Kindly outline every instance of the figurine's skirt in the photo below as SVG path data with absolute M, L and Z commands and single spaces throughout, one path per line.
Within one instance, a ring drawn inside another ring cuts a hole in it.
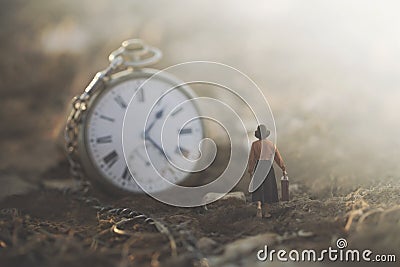
M 270 161 L 262 160 L 258 160 L 256 165 L 254 174 L 253 178 L 256 183 L 254 184 L 258 184 L 262 181 L 261 185 L 252 193 L 252 202 L 260 201 L 264 204 L 265 203 L 274 203 L 279 201 L 278 194 L 277 184 L 274 169 Z

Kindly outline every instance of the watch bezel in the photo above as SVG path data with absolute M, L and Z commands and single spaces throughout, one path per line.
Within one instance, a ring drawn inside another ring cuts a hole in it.
M 91 154 L 89 153 L 88 126 L 87 122 L 93 114 L 94 107 L 101 98 L 105 94 L 118 84 L 134 78 L 143 78 L 147 79 L 151 77 L 155 74 L 173 85 L 181 84 L 184 82 L 165 72 L 161 73 L 156 69 L 144 68 L 142 69 L 127 69 L 116 73 L 110 76 L 95 93 L 91 97 L 88 103 L 87 112 L 82 116 L 82 120 L 79 126 L 77 155 L 82 167 L 85 177 L 95 185 L 108 192 L 123 194 L 144 194 L 144 192 L 137 192 L 129 190 L 112 181 L 112 179 L 107 178 L 97 167 Z M 190 99 L 198 96 L 189 85 L 184 85 L 177 88 Z M 204 122 L 201 121 L 201 130 L 202 140 L 205 136 L 206 132 Z M 201 114 L 198 106 L 194 102 L 194 106 L 198 114 Z M 184 182 L 190 177 L 189 173 L 183 180 Z

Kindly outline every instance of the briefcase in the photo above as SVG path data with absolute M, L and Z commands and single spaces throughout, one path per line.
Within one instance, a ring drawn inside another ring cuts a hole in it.
M 284 201 L 289 201 L 290 198 L 289 193 L 289 179 L 288 175 L 285 175 L 281 177 L 281 200 Z

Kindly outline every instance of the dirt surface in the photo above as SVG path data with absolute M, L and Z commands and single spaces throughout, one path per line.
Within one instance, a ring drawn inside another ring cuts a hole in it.
M 206 207 L 190 208 L 178 208 L 163 204 L 146 196 L 126 197 L 113 199 L 96 191 L 83 194 L 74 187 L 66 180 L 56 180 L 57 176 L 67 171 L 67 167 L 64 162 L 43 175 L 44 179 L 40 189 L 26 194 L 5 198 L 0 204 L 0 261 L 2 266 L 201 266 L 257 266 L 256 252 L 266 244 L 272 249 L 313 249 L 320 251 L 330 246 L 335 247 L 336 238 L 346 238 L 352 248 L 368 248 L 377 253 L 394 253 L 399 257 L 397 248 L 399 231 L 398 223 L 400 216 L 399 184 L 383 185 L 367 188 L 361 188 L 346 195 L 339 195 L 323 199 L 313 198 L 307 187 L 297 183 L 291 185 L 292 199 L 288 202 L 281 202 L 272 207 L 272 219 L 260 219 L 255 217 L 255 206 L 250 203 L 237 199 L 220 200 Z M 124 222 L 127 218 L 131 218 L 122 212 L 122 207 L 146 215 Z M 149 216 L 163 226 L 164 231 L 145 220 Z M 251 242 L 245 238 L 258 237 L 262 239 Z M 121 209 L 113 213 L 109 211 L 111 207 Z M 242 242 L 251 247 L 245 249 Z M 338 266 L 348 266 L 348 263 L 342 263 Z

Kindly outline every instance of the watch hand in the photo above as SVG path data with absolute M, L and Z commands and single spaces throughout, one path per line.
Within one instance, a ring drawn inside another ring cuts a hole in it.
M 149 134 L 148 133 L 152 128 L 156 122 L 156 121 L 162 117 L 164 109 L 161 109 L 161 110 L 157 112 L 155 118 L 149 126 L 145 131 L 145 135 Z
M 162 155 L 163 154 L 168 160 L 168 157 L 161 146 L 154 141 L 148 134 L 145 138 L 147 140 L 154 145 L 154 147 L 158 149 Z

